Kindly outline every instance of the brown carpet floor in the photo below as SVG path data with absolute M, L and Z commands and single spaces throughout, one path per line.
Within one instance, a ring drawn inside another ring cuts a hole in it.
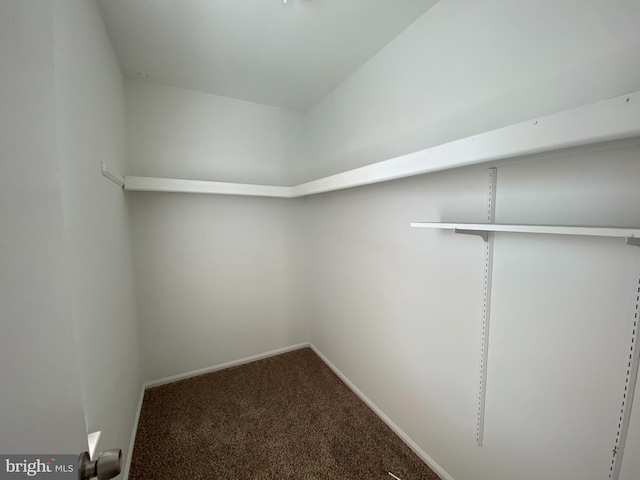
M 438 476 L 425 465 L 322 361 L 310 348 L 299 350 L 243 365 L 149 389 L 145 393 L 132 460 L 129 480 L 280 479 L 393 479 L 389 472 L 404 480 L 437 480 Z

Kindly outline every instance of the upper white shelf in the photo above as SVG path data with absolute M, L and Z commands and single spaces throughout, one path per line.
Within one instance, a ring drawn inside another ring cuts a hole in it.
M 550 234 L 588 236 L 627 238 L 631 237 L 640 239 L 640 228 L 589 227 L 585 226 L 563 226 L 529 225 L 491 224 L 449 223 L 417 222 L 409 224 L 413 227 L 421 228 L 442 229 L 470 231 L 485 232 L 508 232 L 517 233 Z
M 144 177 L 128 176 L 125 178 L 124 189 L 130 191 L 147 191 L 181 193 L 195 193 L 252 196 L 269 197 L 290 198 L 290 187 L 217 182 L 190 180 Z
M 465 138 L 381 162 L 294 186 L 275 186 L 128 176 L 124 178 L 124 189 L 132 191 L 180 192 L 294 198 L 370 184 L 460 167 L 486 163 L 537 153 L 604 142 L 640 137 L 640 92 L 635 92 L 580 107 Z M 116 175 L 112 175 L 114 181 L 120 178 Z

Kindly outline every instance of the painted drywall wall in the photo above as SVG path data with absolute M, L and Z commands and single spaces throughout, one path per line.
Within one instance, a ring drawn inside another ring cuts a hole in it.
M 0 452 L 7 454 L 79 453 L 87 448 L 87 442 L 74 329 L 71 313 L 70 281 L 63 225 L 63 210 L 58 166 L 53 59 L 52 4 L 35 0 L 7 0 L 0 3 L 0 153 L 0 217 L 3 223 L 0 236 Z
M 517 449 L 505 436 L 494 435 L 496 449 L 514 453 L 508 460 L 511 471 L 535 464 L 529 453 L 534 452 L 550 460 L 545 467 L 567 478 L 608 478 L 617 434 L 621 405 L 628 400 L 626 386 L 632 333 L 635 329 L 640 279 L 640 252 L 637 247 L 626 246 L 623 240 L 535 238 L 520 239 L 515 236 L 502 236 L 496 246 L 494 287 L 497 291 L 492 326 L 496 341 L 491 351 L 494 378 L 489 417 L 493 416 L 505 433 L 519 431 L 527 434 Z M 640 147 L 616 150 L 580 151 L 544 156 L 539 160 L 502 168 L 499 177 L 496 222 L 509 222 L 638 226 L 640 222 L 640 191 L 636 188 L 640 174 Z M 622 480 L 632 480 L 640 475 L 640 466 L 634 454 L 638 447 L 632 440 L 625 451 Z M 630 425 L 630 436 L 635 439 L 640 433 L 640 423 L 635 420 Z M 587 473 L 584 457 L 589 455 L 595 469 Z M 530 349 L 521 347 L 526 344 L 536 347 Z
M 478 1 L 470 0 L 442 0 L 395 39 L 311 110 L 306 118 L 308 142 L 307 168 L 300 180 L 309 180 L 405 154 L 457 139 L 640 89 L 640 63 L 631 60 L 640 57 L 640 37 L 637 26 L 640 21 L 640 3 L 634 0 L 564 0 L 553 3 L 505 0 Z
M 55 75 L 58 133 L 64 221 L 71 274 L 73 316 L 78 341 L 87 431 L 102 431 L 99 448 L 122 448 L 126 459 L 140 394 L 141 377 L 138 353 L 137 325 L 132 262 L 132 248 L 126 196 L 122 189 L 100 175 L 100 161 L 120 171 L 124 166 L 124 98 L 122 78 L 95 1 L 75 0 L 60 0 L 55 3 Z
M 632 410 L 630 423 L 631 427 L 628 433 L 626 444 L 625 452 L 621 469 L 620 478 L 624 480 L 631 480 L 638 477 L 640 473 L 640 458 L 634 453 L 640 451 L 640 399 L 640 384 L 636 382 L 635 396 L 634 394 L 635 405 Z
M 288 200 L 156 193 L 129 193 L 131 203 L 138 310 L 145 380 L 155 380 L 221 364 L 307 341 L 307 326 L 296 307 L 299 303 L 296 294 L 298 287 L 290 253 L 293 238 L 290 233 L 293 214 Z
M 142 81 L 126 80 L 127 150 L 128 165 L 125 173 L 129 175 L 277 185 L 289 185 L 298 168 L 303 168 L 304 127 L 302 113 L 219 96 L 159 85 Z
M 287 201 L 189 195 L 156 195 L 127 193 L 131 203 L 137 295 L 145 381 L 154 380 L 248 357 L 308 340 L 300 264 L 301 246 L 290 225 L 297 205 Z M 305 166 L 300 160 L 303 143 L 303 113 L 128 79 L 125 83 L 127 142 L 127 164 L 123 171 L 131 175 L 288 185 L 298 166 Z
M 480 301 L 483 247 L 477 238 L 462 239 L 440 232 L 400 233 L 396 222 L 451 220 L 482 221 L 480 187 L 486 187 L 486 179 L 474 170 L 408 180 L 307 199 L 301 228 L 307 233 L 306 284 L 310 302 L 310 340 L 455 480 L 478 478 L 608 478 L 623 390 L 623 377 L 638 276 L 638 253 L 632 249 L 597 240 L 535 239 L 503 236 L 496 241 L 493 329 L 489 363 L 485 447 L 475 446 Z M 637 33 L 640 6 L 637 2 L 565 1 L 548 4 L 499 0 L 484 2 L 443 0 L 307 113 L 308 168 L 302 180 L 310 180 L 532 118 L 640 89 L 640 65 L 628 60 L 640 56 L 640 37 Z M 499 175 L 498 221 L 637 226 L 640 222 L 635 184 L 639 176 L 637 150 L 541 157 L 507 167 Z M 626 454 L 620 479 L 637 478 L 640 471 L 635 455 Z M 628 451 L 638 447 L 640 424 L 636 407 L 630 430 Z
M 282 263 L 293 258 L 279 250 L 284 243 L 295 250 L 306 273 L 300 284 L 307 289 L 294 297 L 307 299 L 313 342 L 454 478 L 538 478 L 541 473 L 565 478 L 596 478 L 607 473 L 615 431 L 609 414 L 620 405 L 620 372 L 611 374 L 626 335 L 624 323 L 608 329 L 602 318 L 624 318 L 622 294 L 609 304 L 587 304 L 610 286 L 603 278 L 626 284 L 632 273 L 625 267 L 636 260 L 632 249 L 610 252 L 609 243 L 581 241 L 577 255 L 571 243 L 559 241 L 534 243 L 534 250 L 544 249 L 546 257 L 526 258 L 532 242 L 500 242 L 495 267 L 502 275 L 496 289 L 497 359 L 494 389 L 489 391 L 485 448 L 475 447 L 475 417 L 479 324 L 482 248 L 476 238 L 452 238 L 436 233 L 430 243 L 403 231 L 407 223 L 427 214 L 448 219 L 484 220 L 486 173 L 469 170 L 294 201 L 297 228 L 285 236 L 276 227 L 291 224 L 271 200 L 135 194 L 132 201 L 136 268 L 146 380 L 218 364 L 304 340 L 305 324 L 294 317 L 281 321 L 288 301 L 282 278 L 300 278 L 295 266 L 286 273 Z M 635 2 L 593 2 L 566 1 L 549 6 L 500 1 L 486 3 L 442 1 L 304 117 L 308 162 L 300 170 L 291 156 L 270 153 L 300 149 L 283 135 L 300 127 L 300 117 L 290 124 L 256 112 L 257 106 L 134 81 L 127 84 L 128 174 L 260 183 L 292 184 L 640 88 L 639 66 L 628 60 L 640 51 L 635 26 L 639 11 Z M 575 216 L 593 224 L 625 211 L 628 194 L 623 188 L 623 208 L 601 207 L 594 199 L 597 158 L 574 190 L 568 172 L 579 170 L 574 159 L 556 194 Z M 530 188 L 531 197 L 545 197 L 554 181 L 543 169 L 526 173 L 543 179 L 507 192 L 528 169 L 522 166 L 506 184 L 507 204 Z M 524 303 L 532 316 L 540 305 L 525 295 L 554 299 L 538 332 L 527 330 L 535 321 L 517 309 Z M 524 370 L 534 377 L 535 392 L 513 387 Z M 637 174 L 623 165 L 603 190 L 609 196 L 625 172 Z M 633 457 L 628 455 L 622 472 L 624 480 L 637 477 Z M 595 352 L 585 364 L 579 355 L 566 356 L 587 344 Z M 588 328 L 571 338 L 577 325 L 572 321 L 587 314 Z M 555 204 L 528 211 L 550 220 Z M 575 390 L 588 400 L 568 411 Z M 528 338 L 544 344 L 543 359 Z M 633 445 L 639 427 L 635 419 L 629 436 Z M 591 197 L 594 211 L 574 198 Z M 578 287 L 566 286 L 573 277 L 580 279 Z M 278 127 L 256 133 L 253 126 Z M 545 283 L 550 270 L 556 282 Z M 554 156 L 546 166 L 562 161 Z M 552 370 L 560 362 L 567 370 Z M 265 298 L 262 285 L 273 293 Z M 522 281 L 521 270 L 532 275 Z
M 411 221 L 485 221 L 489 179 L 485 169 L 464 170 L 404 180 L 303 199 L 307 207 L 299 226 L 306 233 L 311 342 L 455 480 L 564 478 L 569 479 L 599 479 L 608 477 L 624 388 L 640 271 L 640 251 L 619 240 L 504 234 L 496 236 L 484 445 L 476 446 L 476 420 L 481 331 L 484 245 L 480 238 L 447 232 L 408 228 Z M 553 153 L 498 167 L 497 222 L 638 226 L 640 222 L 640 192 L 636 187 L 640 174 L 640 146 L 617 149 Z M 634 452 L 640 430 L 636 406 L 622 479 L 632 480 L 640 474 Z

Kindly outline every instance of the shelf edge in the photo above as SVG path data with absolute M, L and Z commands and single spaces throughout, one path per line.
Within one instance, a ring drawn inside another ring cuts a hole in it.
M 413 222 L 409 225 L 414 228 L 424 228 L 453 230 L 458 229 L 473 231 L 516 233 L 551 234 L 586 236 L 615 237 L 617 238 L 640 237 L 640 228 L 608 227 L 573 226 L 531 225 L 501 224 L 440 223 L 434 222 Z
M 126 176 L 124 189 L 128 191 L 151 192 L 190 193 L 234 195 L 280 198 L 291 198 L 291 187 L 220 182 L 215 182 L 192 180 L 173 179 L 149 177 Z

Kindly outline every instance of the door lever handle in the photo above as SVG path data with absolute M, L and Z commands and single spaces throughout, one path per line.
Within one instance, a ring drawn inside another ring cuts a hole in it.
M 108 480 L 115 477 L 121 472 L 122 460 L 122 451 L 119 449 L 111 449 L 99 453 L 97 459 L 92 461 L 88 452 L 82 452 L 78 458 L 78 480 L 89 480 L 93 478 L 98 478 L 98 480 Z

